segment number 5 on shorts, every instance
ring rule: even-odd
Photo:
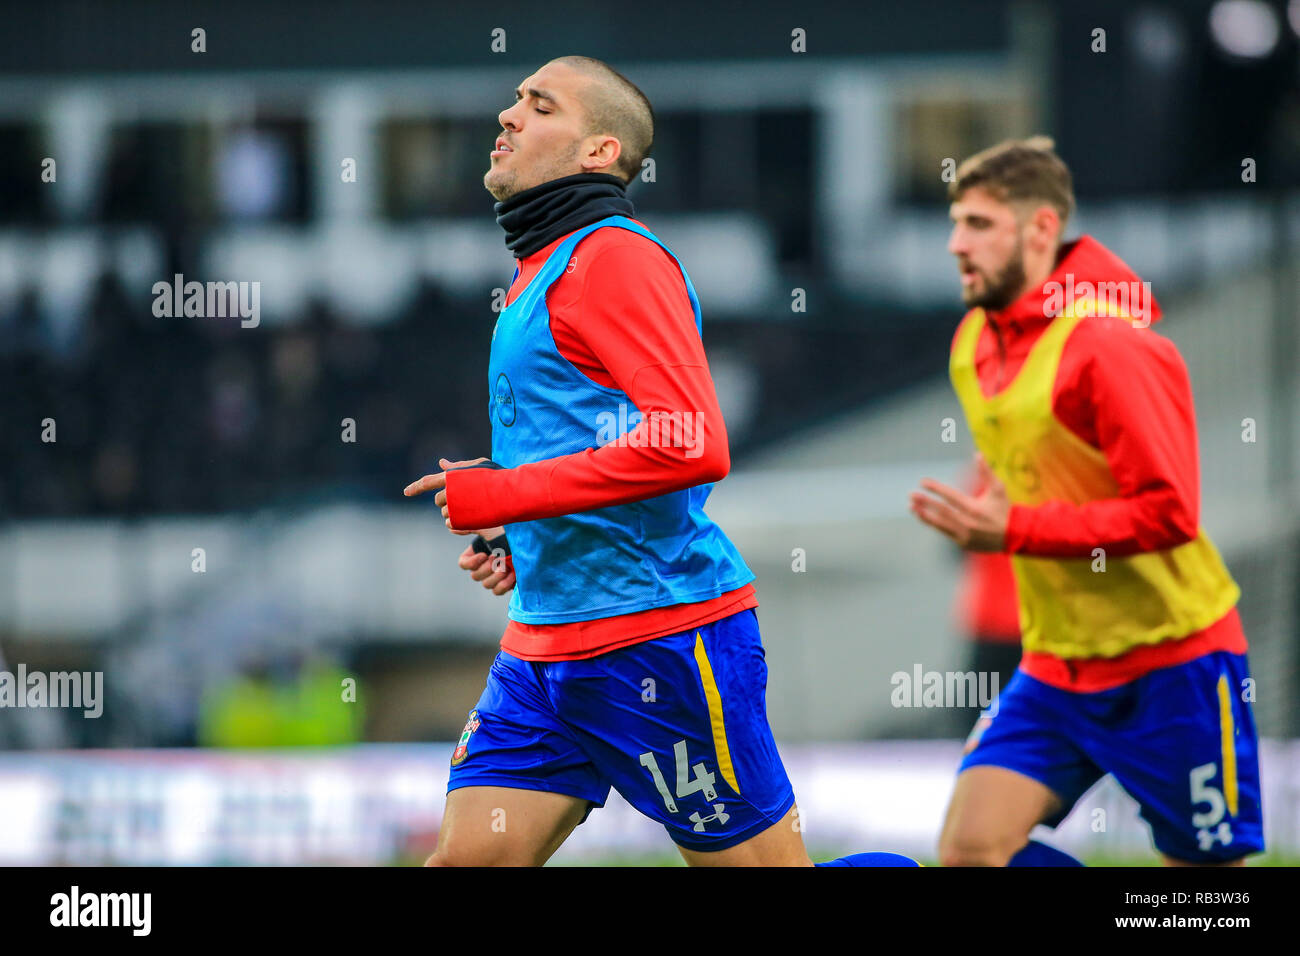
[[[1210,805],[1207,812],[1194,811],[1192,815],[1192,825],[1199,828],[1213,827],[1223,818],[1225,810],[1225,801],[1222,793],[1207,781],[1214,777],[1218,771],[1216,763],[1209,763],[1192,769],[1189,774],[1190,780],[1191,797],[1193,804],[1204,803]]]
[[[707,801],[716,800],[717,794],[714,787],[715,775],[707,770],[705,764],[701,761],[690,767],[685,740],[679,740],[674,746],[676,769],[676,797],[683,798],[702,790]],[[640,755],[640,762],[650,773],[668,811],[674,813],[678,813],[678,808],[671,795],[653,752],[647,752]],[[689,779],[690,770],[696,774],[695,779]]]

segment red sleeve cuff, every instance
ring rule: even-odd
[[[506,522],[499,520],[501,508],[493,508],[493,502],[503,500],[499,488],[503,476],[509,474],[509,470],[485,468],[457,468],[446,472],[446,488],[448,512],[453,528],[460,530],[477,530],[496,527]]]
[[[1018,504],[1013,504],[1010,510],[1003,551],[1011,554],[1020,553],[1028,551],[1031,540],[1032,507]]]

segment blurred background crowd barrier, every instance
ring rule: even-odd
[[[97,751],[33,755],[0,753],[0,865],[382,865],[423,862],[436,844],[447,778],[450,741],[443,744],[375,744],[294,752],[193,750]],[[949,798],[960,746],[952,740],[792,745],[781,754],[798,795],[803,834],[815,860],[869,848],[890,849],[934,863],[937,831]],[[1154,862],[1147,828],[1131,799],[1108,777],[1081,798],[1075,813],[1046,839],[1091,864]],[[592,813],[554,857],[557,863],[681,863],[661,828],[611,790],[606,806]],[[1261,750],[1266,839],[1271,859],[1294,860],[1300,853],[1300,743],[1268,741]]]
[[[659,119],[652,164],[629,191],[639,214],[680,256],[700,292],[710,360],[730,434],[734,472],[716,488],[709,509],[757,572],[773,728],[789,744],[955,737],[946,714],[892,706],[890,674],[964,668],[967,654],[952,609],[959,557],[907,514],[906,494],[923,475],[958,481],[972,449],[945,374],[950,336],[962,311],[948,237],[944,166],[1005,137],[1048,132],[1074,172],[1080,210],[1069,234],[1092,233],[1150,281],[1192,374],[1200,429],[1203,521],[1242,587],[1261,734],[1279,741],[1300,736],[1300,298],[1300,1],[1252,0],[1088,4],[996,2],[750,4],[736,14],[667,4],[657,16],[576,5],[546,17],[517,1],[474,11],[412,1],[368,7],[202,3],[171,9],[132,0],[108,8],[56,0],[4,13],[0,68],[0,651],[10,667],[103,672],[105,713],[0,709],[0,749],[259,747],[454,740],[481,687],[506,609],[454,568],[459,549],[427,501],[405,501],[400,488],[438,462],[488,454],[486,366],[493,305],[514,270],[481,178],[515,84],[552,56],[581,52],[606,59],[648,93]],[[197,801],[239,803],[221,756],[3,757],[0,798],[39,805],[108,760],[139,770],[138,794],[177,788]],[[346,786],[352,813],[370,799],[347,781],[374,758],[394,792],[421,809],[400,825],[417,831],[436,805],[446,756],[431,748],[324,759],[298,795]],[[259,283],[259,319],[158,316],[155,285],[174,281]],[[401,842],[386,823],[333,855],[364,860]],[[98,813],[64,796],[40,832],[79,833],[64,817]],[[173,851],[158,843],[135,858],[227,858],[207,843]],[[61,838],[59,855],[116,854],[90,836]],[[327,690],[352,679],[357,693],[341,706]]]

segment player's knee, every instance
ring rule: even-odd
[[[946,867],[978,866],[997,867],[1005,866],[1023,841],[1013,845],[1014,841],[977,833],[955,833],[943,835],[939,848],[940,865]]]
[[[496,855],[448,852],[439,847],[425,862],[424,867],[474,867],[495,866],[528,865],[523,861],[516,863]]]
[[[1004,867],[1010,859],[1010,854],[1000,852],[994,844],[969,844],[965,845],[940,846],[940,865],[944,867]]]
[[[423,864],[427,867],[525,867],[542,865],[535,855],[522,848],[495,848],[480,846],[447,846],[439,845]]]
[[[496,861],[487,858],[481,853],[476,854],[469,848],[459,848],[452,844],[440,843],[424,863],[425,867],[452,867],[485,866],[493,865]]]

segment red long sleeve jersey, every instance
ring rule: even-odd
[[[1052,392],[1052,413],[1075,435],[1104,454],[1119,488],[1119,497],[1076,504],[1057,500],[1034,506],[1012,505],[1005,550],[1020,555],[1089,558],[1098,546],[1116,557],[1171,548],[1195,538],[1199,525],[1199,478],[1197,440],[1191,388],[1185,364],[1173,343],[1151,330],[1139,336],[1110,337],[1109,331],[1119,319],[1101,316],[1083,319],[1065,341]],[[1246,642],[1235,607],[1215,624],[1182,638],[1135,649],[1117,657],[1066,661],[1046,653],[1026,653],[1021,666],[1028,674],[1053,685],[1076,691],[1102,690],[1216,650],[1245,653]],[[1048,323],[1047,291],[1037,288],[999,312],[991,313],[976,346],[975,362],[981,389],[986,398],[1009,386]],[[1073,276],[1073,284],[1139,281],[1129,267],[1097,241],[1085,236],[1066,247],[1051,278],[1064,285],[1067,273]],[[1149,302],[1152,323],[1160,320],[1159,305]]]
[[[723,478],[729,470],[730,458],[724,423],[683,278],[674,260],[656,243],[628,230],[607,227],[591,233],[578,246],[566,270],[549,288],[546,301],[557,350],[594,383],[623,390],[645,418],[634,432],[646,430],[653,412],[696,412],[700,423],[699,457],[687,457],[687,448],[628,441],[507,469],[466,469],[447,472],[447,501],[454,528],[479,529],[585,511],[653,497]],[[650,639],[682,632],[758,605],[752,583],[707,601],[656,608],[615,617],[553,625],[529,625],[510,620],[500,643],[503,650],[522,659],[540,661],[587,658]],[[507,304],[515,301],[563,238],[520,260],[519,271],[507,295]]]

